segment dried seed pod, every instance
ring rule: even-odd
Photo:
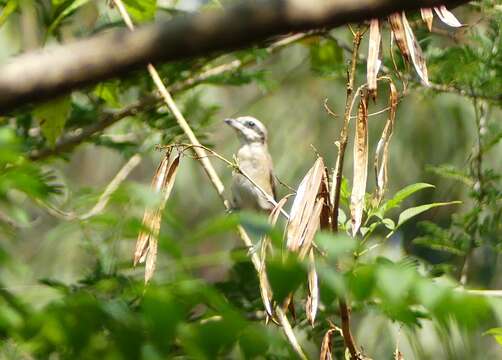
[[[421,10],[421,14],[422,18],[426,25],[429,31],[432,31],[433,19],[433,10],[430,8],[422,8]]]
[[[361,226],[363,213],[368,171],[368,117],[367,104],[368,96],[366,91],[361,97],[358,113],[356,127],[354,145],[354,167],[353,184],[351,198],[352,235],[355,236]]]
[[[145,284],[152,278],[156,266],[158,237],[160,229],[162,214],[173,187],[180,161],[179,154],[170,164],[170,152],[168,152],[161,161],[152,180],[152,188],[154,192],[161,194],[161,200],[157,207],[153,209],[146,209],[144,215],[142,224],[143,230],[139,233],[134,254],[134,265],[141,263],[146,261],[145,272]]]
[[[377,92],[377,77],[381,63],[379,56],[381,40],[381,35],[379,23],[379,19],[373,19],[370,23],[370,30],[368,51],[367,66],[367,78],[368,88],[371,97],[375,100]]]

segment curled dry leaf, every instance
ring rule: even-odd
[[[264,236],[261,241],[261,257],[260,255],[261,263],[260,270],[258,275],[259,275],[260,292],[265,309],[269,317],[273,317],[272,302],[272,291],[267,277],[266,270],[266,264],[267,250],[269,246],[270,242],[270,236]],[[291,195],[287,195],[279,201],[270,214],[268,220],[271,225],[274,227],[282,210]]]
[[[424,56],[421,48],[415,37],[404,12],[400,13],[394,13],[389,16],[389,22],[391,26],[393,36],[395,39],[399,49],[405,60],[413,65],[417,73],[425,85],[429,85],[428,73]]]
[[[426,25],[429,31],[432,31],[433,19],[433,10],[430,8],[422,8],[421,10],[421,14],[422,18]]]
[[[308,285],[308,293],[306,305],[306,312],[307,318],[311,325],[314,326],[319,302],[319,295],[318,278],[316,270],[315,263],[314,249],[311,248],[309,254],[309,262]]]
[[[354,167],[353,184],[351,197],[351,201],[352,235],[355,236],[361,226],[364,207],[364,201],[367,181],[368,155],[368,117],[367,104],[368,96],[366,92],[361,98],[359,106],[356,126],[354,146]]]
[[[370,23],[370,30],[368,51],[367,66],[367,77],[368,89],[372,98],[375,99],[377,92],[377,76],[380,68],[381,62],[379,58],[380,47],[381,41],[381,35],[379,21],[378,19],[373,19]]]
[[[429,85],[428,74],[426,63],[422,50],[416,38],[413,33],[413,31],[407,20],[405,13],[403,11],[402,16],[402,20],[404,27],[407,44],[409,49],[412,61],[413,64],[417,73],[424,83],[425,85]]]
[[[323,339],[320,352],[320,360],[331,360],[333,359],[332,352],[332,338],[336,330],[335,329],[331,329],[326,332],[326,333],[323,338]]]
[[[389,107],[389,115],[376,149],[374,162],[377,190],[377,200],[379,204],[383,198],[387,186],[388,176],[389,148],[390,141],[392,136],[396,115],[398,100],[398,95],[397,90],[393,82],[390,82]],[[381,157],[381,163],[380,160],[380,155]]]
[[[144,215],[142,224],[143,228],[138,237],[134,257],[134,265],[141,263],[146,261],[145,274],[145,284],[152,278],[155,268],[157,256],[157,247],[162,215],[164,209],[173,187],[179,165],[180,159],[179,154],[170,164],[170,153],[166,153],[158,167],[152,181],[152,188],[154,192],[161,194],[161,199],[159,205],[154,209],[146,209]]]
[[[442,22],[452,27],[461,27],[463,26],[453,13],[450,12],[446,7],[447,6],[441,5],[443,6],[435,7],[434,9],[436,13]]]
[[[323,209],[324,205],[324,198],[319,198],[316,202],[315,206],[312,212],[304,232],[303,242],[299,250],[299,257],[302,261],[304,259],[311,249],[314,238],[318,230],[320,225],[320,221],[321,213]]]
[[[316,201],[320,188],[322,179],[325,172],[323,159],[319,157],[313,166],[304,177],[299,187],[290,212],[290,220],[287,226],[287,248],[292,251],[298,251],[303,245],[316,203]]]
[[[411,55],[408,48],[404,27],[402,20],[401,13],[394,13],[388,16],[389,22],[392,31],[392,35],[395,40],[398,47],[405,60],[410,63],[411,61]]]

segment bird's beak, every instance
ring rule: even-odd
[[[234,127],[235,125],[236,120],[229,118],[228,118],[224,120],[225,123],[230,126]]]
[[[242,127],[241,123],[234,119],[228,118],[224,120],[225,123],[230,126],[234,128],[235,129],[240,130]]]

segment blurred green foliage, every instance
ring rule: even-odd
[[[351,298],[354,336],[363,349],[375,359],[391,358],[397,342],[406,358],[486,359],[500,357],[502,303],[497,296],[465,290],[471,288],[494,289],[501,288],[499,254],[502,244],[502,214],[500,181],[502,78],[502,11],[496,1],[484,1],[458,8],[459,19],[470,25],[455,33],[436,23],[439,35],[416,29],[425,51],[432,81],[439,86],[424,90],[409,71],[409,96],[400,103],[391,151],[389,195],[377,207],[368,193],[362,235],[355,239],[344,234],[351,229],[349,216],[350,176],[343,180],[339,234],[319,233],[315,239],[320,255],[316,263],[320,290],[320,305],[315,327],[310,326],[305,314],[309,264],[284,251],[282,227],[271,228],[263,216],[252,214],[224,214],[219,200],[189,155],[183,157],[180,173],[162,220],[157,270],[152,284],[143,286],[143,269],[131,267],[133,243],[140,229],[143,209],[159,201],[148,187],[158,159],[156,145],[187,141],[172,115],[154,95],[154,85],[145,70],[98,84],[44,104],[29,104],[0,118],[0,358],[41,358],[82,359],[247,358],[288,359],[296,357],[280,328],[266,319],[257,276],[248,254],[259,249],[261,236],[270,235],[274,255],[267,258],[267,273],[276,303],[280,303],[292,293],[295,312],[288,313],[298,339],[309,357],[317,357],[324,334],[334,324],[340,327],[339,298]],[[264,44],[232,53],[157,66],[197,136],[207,145],[229,155],[235,150],[236,141],[220,131],[216,121],[227,116],[250,113],[264,120],[271,132],[270,146],[278,176],[294,188],[314,160],[311,143],[333,168],[340,120],[328,117],[321,104],[328,97],[330,107],[342,115],[351,33],[346,29],[334,29],[272,51]],[[0,40],[3,58],[27,50],[90,35],[124,25],[111,2],[70,0],[0,0]],[[172,18],[193,10],[185,1],[124,0],[127,9],[137,23]],[[104,209],[86,220],[78,217],[94,206],[122,162],[139,153],[145,161],[113,193]],[[256,248],[247,249],[235,244],[235,231],[240,224],[251,234]],[[385,115],[370,120],[370,149],[375,146]],[[68,139],[97,126],[80,147],[61,146]],[[226,72],[201,74],[238,59],[242,65]],[[343,340],[337,332],[333,340],[335,358],[344,358]],[[387,107],[386,90],[381,89],[373,111]],[[385,66],[393,68],[387,39],[383,41]],[[365,81],[365,63],[361,60],[356,73],[357,84]],[[213,1],[195,6],[218,9],[231,1]],[[228,181],[231,171],[218,163],[217,168]],[[113,125],[111,119],[125,109],[130,111]],[[36,153],[53,151],[53,155],[37,159]],[[349,175],[351,156],[348,151],[346,163]],[[399,71],[408,72],[398,57]],[[393,70],[390,75],[402,85]]]

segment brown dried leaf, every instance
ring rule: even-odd
[[[179,166],[180,158],[179,154],[169,165],[169,152],[161,161],[152,181],[152,189],[156,192],[161,194],[161,200],[156,209],[146,209],[142,224],[143,228],[149,230],[142,230],[138,237],[134,258],[134,266],[138,263],[146,260],[145,275],[145,284],[152,278],[155,268],[157,256],[157,245],[162,215],[164,209],[173,187]]]
[[[365,193],[366,189],[368,170],[367,172],[368,162],[368,119],[367,102],[368,98],[367,93],[361,96],[357,119],[354,146],[354,167],[353,184],[351,197],[351,201],[352,235],[355,236],[361,226],[364,207]]]
[[[307,318],[312,326],[314,326],[319,302],[319,297],[318,278],[316,270],[315,263],[314,251],[312,248],[309,253],[309,262],[308,285],[308,293],[306,305],[306,312]]]
[[[302,261],[310,250],[312,246],[313,240],[319,228],[320,224],[320,218],[324,203],[324,198],[319,198],[316,202],[314,209],[311,215],[305,230],[305,234],[303,238],[303,242],[299,251],[299,257]]]
[[[266,270],[266,265],[267,249],[270,243],[270,237],[264,236],[261,241],[261,265],[259,273],[259,277],[260,291],[263,303],[266,311],[269,317],[273,317],[272,302],[272,291],[267,277]],[[282,210],[291,195],[287,195],[279,201],[270,214],[268,220],[271,225],[274,227]]]
[[[374,163],[377,189],[377,201],[380,203],[385,193],[388,180],[388,164],[389,146],[393,131],[398,101],[398,92],[393,82],[390,82],[389,109],[389,115],[380,139],[377,146]],[[380,155],[382,152],[381,161],[380,163]]]
[[[453,13],[452,13],[446,8],[447,7],[443,5],[438,7],[434,7],[434,9],[436,13],[442,22],[452,27],[461,27],[463,26]]]
[[[336,330],[335,329],[331,329],[326,332],[326,333],[323,338],[323,339],[320,352],[320,360],[331,360],[333,359],[332,352],[332,337]]]
[[[422,8],[421,10],[421,14],[422,18],[426,25],[429,31],[432,31],[433,19],[433,10],[430,8]]]
[[[400,13],[394,13],[389,16],[389,22],[391,26],[392,32],[398,47],[404,58],[407,62],[413,64],[417,73],[424,83],[425,85],[429,85],[428,77],[428,73],[424,56],[421,48],[415,37],[404,12]]]
[[[324,164],[322,158],[319,157],[313,166],[304,177],[299,187],[290,212],[290,220],[287,226],[287,248],[292,251],[298,251],[304,242],[306,230],[313,213],[324,172]]]
[[[394,13],[388,16],[389,21],[391,28],[393,36],[400,51],[404,58],[407,62],[411,62],[411,55],[409,50],[404,27],[401,14],[399,13]]]
[[[379,19],[373,19],[370,23],[370,29],[369,42],[367,64],[367,77],[368,89],[372,98],[375,99],[377,92],[377,77],[381,63],[379,56],[381,40],[381,35],[379,23]]]
[[[406,40],[407,44],[410,54],[411,59],[417,73],[424,83],[425,85],[429,85],[428,74],[426,63],[422,50],[420,46],[413,33],[413,31],[407,20],[405,13],[403,11],[402,16],[402,22],[404,27]]]

